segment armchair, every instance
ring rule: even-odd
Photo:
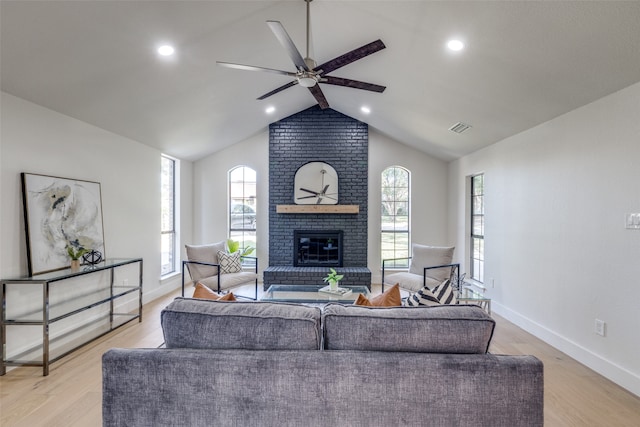
[[[425,286],[432,289],[448,278],[454,286],[459,284],[460,280],[460,265],[452,262],[454,247],[438,247],[412,244],[412,257],[389,259],[382,260],[382,292],[384,289],[385,285],[392,285],[398,283],[400,287],[411,292],[416,292],[420,290]],[[410,260],[409,270],[406,272],[396,272],[389,275],[385,275],[386,264],[400,260]]]
[[[234,258],[237,256],[231,256],[225,252],[226,245],[225,240],[214,244],[202,245],[186,245],[187,260],[183,261],[182,272],[182,296],[185,296],[185,268],[187,269],[193,283],[201,283],[216,292],[220,293],[245,284],[255,282],[255,293],[254,297],[250,297],[237,295],[245,298],[256,300],[258,293],[258,261],[256,257],[246,257]],[[240,263],[241,259],[255,259],[255,272],[243,271]]]

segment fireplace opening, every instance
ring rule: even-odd
[[[294,266],[319,266],[342,267],[343,259],[343,230],[294,230]]]

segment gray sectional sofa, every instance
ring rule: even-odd
[[[161,320],[167,349],[111,349],[103,355],[103,426],[306,426],[543,426],[543,365],[533,356],[492,355],[487,353],[495,325],[493,319],[477,306],[443,306],[424,308],[375,308],[330,304],[321,308],[295,304],[256,302],[222,302],[177,298],[162,313]]]

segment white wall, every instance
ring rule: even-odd
[[[380,237],[381,175],[383,170],[391,166],[401,166],[411,171],[411,184],[410,226],[411,242],[436,246],[451,246],[454,242],[448,238],[447,228],[448,220],[448,210],[447,163],[429,156],[404,144],[398,142],[370,128],[369,133],[369,175],[368,266],[372,273],[372,283],[381,283],[381,246]]]
[[[368,266],[372,272],[372,282],[380,283],[380,197],[381,174],[385,168],[395,165],[402,166],[412,171],[412,237],[414,242],[438,245],[452,244],[447,238],[447,164],[389,138],[369,128],[369,155]],[[257,225],[258,255],[261,271],[268,266],[268,181],[269,174],[268,142],[268,130],[194,163],[194,245],[215,242],[227,237],[227,173],[233,166],[246,165],[256,170],[258,182]]]
[[[227,148],[194,163],[193,184],[193,207],[194,217],[193,240],[187,244],[204,244],[218,242],[227,238],[228,234],[228,171],[237,166],[248,166],[256,171],[257,187],[256,220],[257,224],[256,235],[256,251],[252,256],[258,256],[260,272],[268,266],[268,157],[268,132],[264,131],[244,141],[234,144]]]
[[[485,280],[495,311],[636,394],[640,396],[640,311],[640,231],[624,229],[624,214],[640,211],[640,83],[453,162],[449,165],[450,209],[455,215],[449,227],[458,247],[466,245],[468,232],[467,180],[469,175],[481,172],[485,174],[486,223],[485,238]],[[593,330],[596,317],[606,322],[606,337],[597,336]]]
[[[160,152],[140,143],[114,134],[5,93],[1,93],[1,150],[0,167],[2,204],[0,210],[0,255],[0,277],[13,277],[27,274],[27,258],[21,192],[20,173],[25,172],[100,182],[101,185],[106,257],[144,258],[144,302],[158,297],[179,286],[179,277],[160,283]],[[191,185],[193,169],[190,162],[182,161],[181,165],[182,197],[182,238],[191,241]]]

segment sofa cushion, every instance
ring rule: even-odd
[[[409,272],[423,276],[424,272],[424,267],[428,267],[451,264],[455,247],[444,247],[428,246],[416,244],[412,244],[412,257]],[[451,272],[451,268],[436,269],[426,270],[426,276],[432,278],[439,283],[450,277]]]
[[[443,305],[432,307],[423,307],[376,308],[351,305],[328,304],[323,311],[324,338],[324,349],[331,350],[398,351],[433,353],[481,354],[487,352],[496,322],[480,307],[472,305]]]
[[[213,244],[201,245],[185,245],[187,257],[189,261],[193,261],[214,264],[218,264],[218,259],[217,255],[218,251],[224,251],[226,243],[224,240]],[[195,282],[199,281],[200,279],[216,275],[218,271],[218,267],[216,267],[194,264],[187,264],[191,278]]]
[[[160,313],[166,348],[231,349],[268,350],[320,350],[321,336],[321,312],[319,308],[295,304],[260,302],[226,302],[181,298],[177,298]]]
[[[256,273],[248,271],[242,271],[235,273],[220,274],[220,289],[222,290],[231,288],[236,286],[254,281],[259,278]],[[218,290],[218,276],[216,275],[212,277],[200,279],[198,282],[216,291]]]
[[[398,307],[402,305],[402,300],[398,284],[396,284],[381,294],[369,299],[362,294],[359,294],[354,304],[363,306],[392,307]]]
[[[423,278],[423,273],[415,274],[407,272],[400,272],[386,275],[384,281],[385,285],[392,285],[398,282],[402,288],[413,292],[417,292],[425,286],[429,289],[432,289],[440,284],[441,282],[429,277]]]

